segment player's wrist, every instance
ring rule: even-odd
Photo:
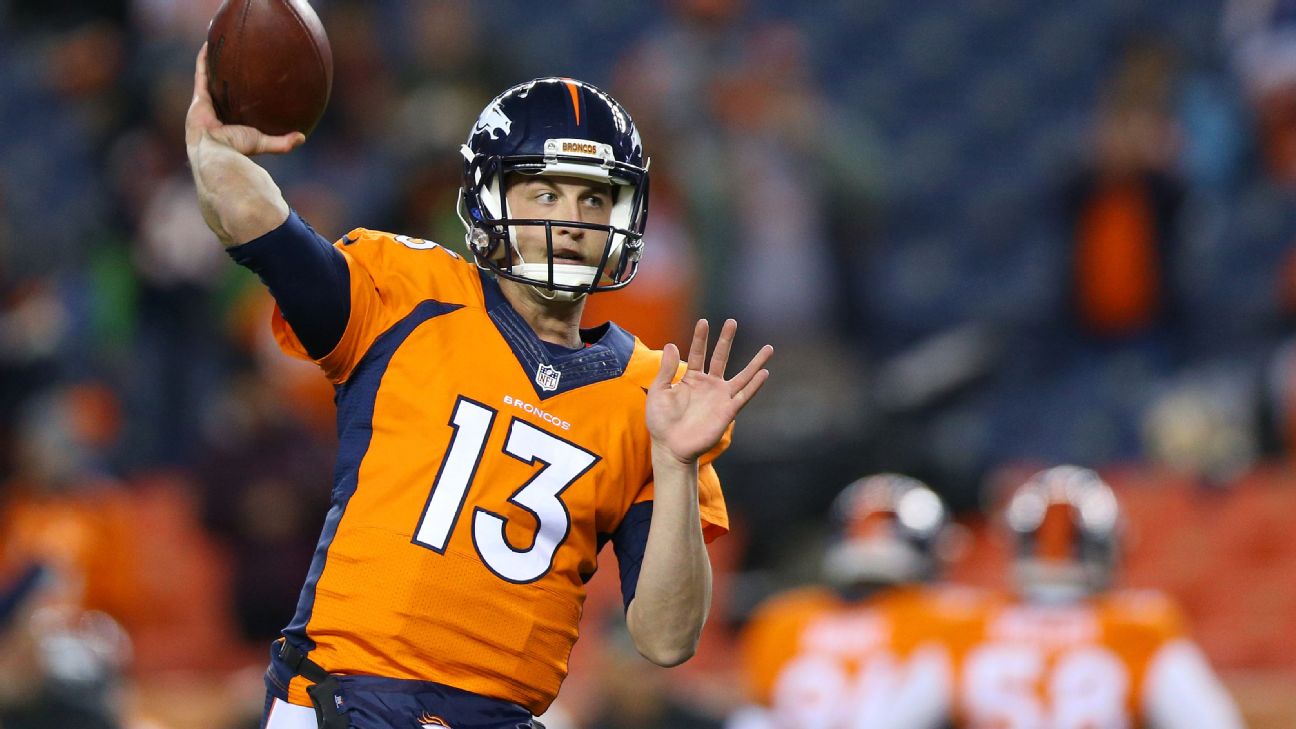
[[[652,460],[655,470],[676,470],[682,473],[696,472],[700,456],[681,456],[673,451],[669,446],[659,441],[653,440],[651,448]]]

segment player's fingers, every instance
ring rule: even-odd
[[[299,132],[294,132],[278,136],[272,136],[261,134],[258,140],[256,153],[284,154],[291,151],[302,144],[306,139],[305,135]]]
[[[200,49],[196,60],[195,71],[194,100],[201,100],[210,103],[210,95],[208,89],[207,54],[208,45],[205,41]]]
[[[733,319],[727,319],[723,325],[710,361],[708,373],[723,378],[737,328],[737,322]]]
[[[193,97],[186,115],[186,144],[192,147],[197,144],[205,130],[220,127],[220,122],[216,115],[207,86],[206,58],[208,45],[204,43],[198,54],[195,67]]]
[[[650,387],[656,389],[669,386],[673,379],[680,361],[679,352],[675,345],[669,343],[663,348],[661,365]]]
[[[760,369],[754,375],[748,384],[734,395],[734,399],[738,404],[738,411],[745,407],[754,397],[768,379],[770,372],[766,369]]]
[[[700,372],[704,370],[709,332],[709,322],[705,319],[699,319],[696,325],[688,356],[688,364],[687,369]]]
[[[746,388],[753,379],[765,366],[772,356],[774,350],[772,346],[768,344],[761,348],[748,364],[733,379],[729,381],[730,391],[735,397]]]

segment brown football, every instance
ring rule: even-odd
[[[318,16],[306,0],[224,0],[213,19],[208,32],[208,85],[218,117],[225,123],[251,126],[267,134],[277,135],[298,131],[309,134],[320,120],[330,96],[333,68],[330,44]]]

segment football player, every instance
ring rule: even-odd
[[[959,588],[927,584],[938,572],[938,546],[947,527],[947,513],[939,497],[921,481],[901,475],[883,474],[862,478],[845,489],[832,507],[836,535],[824,558],[823,571],[827,586],[800,589],[775,597],[759,608],[740,636],[751,705],[733,714],[727,729],[906,729],[944,726],[950,710],[952,681],[950,660],[939,640],[966,616],[978,614],[979,594]]]
[[[674,345],[653,352],[613,323],[584,331],[578,327],[587,295],[628,285],[639,263],[648,203],[648,163],[635,125],[622,105],[592,85],[565,78],[543,78],[511,87],[488,104],[464,144],[462,204],[471,262],[430,241],[358,228],[331,246],[291,210],[273,180],[248,155],[289,152],[305,140],[297,133],[275,137],[218,120],[207,91],[204,47],[198,58],[185,138],[204,218],[237,262],[257,272],[276,300],[274,334],[287,353],[315,361],[336,387],[339,444],[332,503],[297,609],[271,653],[266,715],[268,729],[315,727],[527,727],[554,699],[564,675],[598,552],[610,540],[618,556],[629,630],[637,649],[654,663],[670,667],[692,656],[708,610],[712,578],[704,543],[727,530],[727,515],[712,461],[727,445],[731,421],[766,381],[772,348],[764,347],[736,376],[724,375],[737,324],[726,322],[707,361],[708,325],[700,320],[684,365]]]
[[[1233,703],[1213,673],[1200,649],[1188,638],[1181,613],[1165,594],[1111,588],[1118,556],[1122,514],[1111,488],[1093,471],[1072,466],[1060,466],[1037,473],[1012,494],[1004,520],[1016,547],[1014,570],[1019,599],[988,610],[978,642],[958,661],[960,715],[965,726],[1019,729],[1123,729],[1146,726],[1161,729],[1236,729],[1243,726]]]

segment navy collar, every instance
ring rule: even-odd
[[[484,272],[479,272],[483,289],[487,313],[527,374],[537,396],[543,400],[583,386],[617,378],[624,373],[634,349],[634,337],[612,322],[579,332],[586,347],[559,353],[546,346],[526,321],[516,312],[503,295],[496,280]]]

